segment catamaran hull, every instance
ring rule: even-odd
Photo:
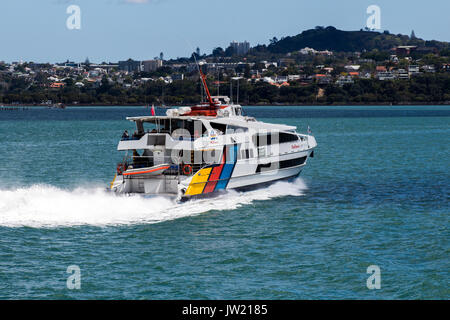
[[[209,170],[210,174],[207,180],[201,182],[197,182],[192,178],[180,183],[177,177],[166,176],[164,175],[145,177],[134,176],[132,177],[120,175],[116,177],[110,188],[117,193],[135,193],[147,195],[171,195],[186,200],[194,198],[207,197],[216,195],[227,190],[240,190],[238,191],[257,189],[274,183],[278,181],[293,179],[299,175],[306,164],[306,160],[302,165],[287,168],[271,170],[251,174],[236,176],[232,176],[226,180],[219,180],[215,181],[210,179],[212,173],[212,169]],[[209,184],[214,184],[214,189],[208,189]],[[222,182],[222,187],[218,185]]]
[[[117,193],[126,194],[135,193],[147,196],[159,196],[161,195],[177,197],[184,201],[191,199],[195,199],[209,197],[213,197],[225,192],[226,190],[249,191],[266,187],[280,181],[289,181],[294,179],[299,176],[303,168],[303,166],[296,168],[291,168],[275,173],[271,173],[255,174],[242,177],[231,178],[229,184],[226,189],[208,193],[201,193],[196,195],[188,196],[184,195],[182,190],[177,190],[177,184],[173,184],[170,190],[166,190],[166,183],[161,179],[157,180],[153,179],[146,181],[126,181],[113,189]],[[135,190],[139,188],[145,192],[131,192],[132,189]]]

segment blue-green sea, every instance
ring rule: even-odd
[[[134,131],[133,124],[124,117],[150,114],[144,107],[70,107],[64,110],[36,108],[0,112],[0,299],[449,299],[450,132],[450,106],[328,107],[245,107],[246,113],[263,121],[295,125],[304,133],[309,125],[319,145],[298,179],[247,192],[229,192],[216,198],[177,203],[172,199],[159,197],[115,196],[104,191],[114,176],[116,164],[123,156],[115,149],[124,129]],[[67,268],[73,265],[79,266],[81,289],[69,289]],[[367,268],[374,264],[380,268],[380,289],[369,289]]]

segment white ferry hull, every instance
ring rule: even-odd
[[[312,155],[313,149],[310,149],[299,152],[291,153],[276,157],[267,157],[268,162],[278,160],[277,163],[296,162],[300,164],[284,168],[269,167],[261,169],[256,161],[233,160],[219,164],[211,165],[201,169],[191,177],[170,176],[162,174],[156,175],[117,175],[111,185],[111,190],[120,193],[136,193],[148,195],[172,195],[185,200],[191,198],[208,195],[209,196],[228,190],[234,189],[238,190],[249,189],[255,189],[268,184],[274,183],[278,181],[297,177],[305,166],[308,158]],[[230,151],[225,151],[229,157]]]

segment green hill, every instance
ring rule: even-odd
[[[374,49],[383,50],[388,50],[396,46],[405,45],[410,45],[431,47],[435,47],[439,49],[446,49],[450,48],[449,42],[427,41],[418,38],[412,39],[408,36],[404,35],[394,35],[386,31],[382,33],[371,31],[342,31],[330,26],[331,27],[317,27],[314,29],[307,30],[298,35],[285,37],[280,40],[275,39],[271,40],[271,44],[267,46],[267,50],[273,53],[280,53],[282,54],[299,50],[303,48],[308,47],[318,50],[328,50],[344,52],[352,52],[365,50],[370,51]]]

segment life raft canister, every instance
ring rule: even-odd
[[[193,171],[192,166],[188,164],[185,164],[183,167],[183,173],[186,175],[191,175]]]
[[[125,165],[123,163],[119,163],[117,166],[117,173],[118,175],[122,175],[123,171],[125,171]]]

